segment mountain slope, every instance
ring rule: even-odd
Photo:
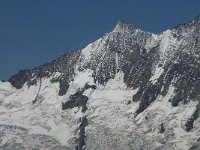
[[[200,102],[199,98],[200,94],[200,60],[200,17],[197,17],[194,21],[181,25],[157,35],[142,31],[141,29],[124,21],[119,21],[113,30],[101,38],[82,49],[76,51],[68,52],[56,60],[30,70],[23,70],[11,77],[8,82],[0,82],[0,117],[1,123],[0,132],[1,134],[0,147],[4,149],[32,149],[36,148],[43,149],[134,149],[198,149],[200,136]]]

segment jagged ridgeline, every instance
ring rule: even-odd
[[[19,89],[27,82],[29,86],[36,84],[39,78],[50,77],[53,73],[58,72],[62,75],[52,80],[52,82],[60,82],[60,88],[59,95],[63,95],[66,94],[69,83],[75,75],[75,67],[78,65],[79,70],[90,69],[94,70],[94,78],[100,84],[105,85],[109,79],[114,78],[117,70],[121,69],[125,75],[124,76],[124,80],[127,85],[134,88],[140,87],[140,88],[137,94],[133,96],[133,101],[141,101],[141,105],[137,112],[139,113],[143,111],[156,99],[159,94],[165,95],[173,79],[176,90],[176,96],[171,100],[172,106],[178,106],[179,102],[187,103],[191,100],[198,100],[200,93],[200,45],[200,26],[198,18],[191,23],[180,25],[161,34],[165,38],[155,39],[155,35],[140,30],[139,28],[124,21],[119,21],[113,32],[107,35],[92,45],[94,48],[91,53],[92,57],[85,61],[84,52],[80,50],[68,52],[61,57],[31,70],[23,70],[11,77],[9,81],[13,86]],[[155,70],[155,67],[159,67],[163,69],[162,73],[158,78],[156,83],[152,82],[150,79]],[[79,66],[80,61],[84,62]],[[163,43],[168,47],[164,47]],[[167,42],[174,42],[172,43],[165,43]],[[147,43],[149,43],[149,48]]]
[[[73,109],[77,107],[81,107],[81,111],[85,116],[80,118],[81,125],[79,127],[80,132],[78,142],[77,149],[84,149],[90,139],[87,139],[87,134],[85,128],[90,124],[90,120],[86,114],[90,112],[90,96],[83,94],[89,89],[95,91],[109,85],[111,80],[115,80],[119,74],[123,74],[122,80],[126,86],[126,90],[136,90],[136,93],[132,94],[132,99],[128,103],[130,106],[138,104],[135,110],[132,114],[133,118],[137,119],[140,115],[150,111],[153,106],[165,109],[163,105],[157,106],[157,102],[162,101],[167,105],[170,104],[171,109],[178,110],[180,105],[180,111],[184,111],[181,108],[188,106],[192,103],[195,110],[190,115],[181,125],[185,132],[192,132],[195,121],[199,120],[200,112],[200,27],[200,16],[188,23],[179,25],[174,28],[165,31],[157,35],[144,31],[139,28],[124,21],[119,21],[111,33],[106,34],[98,40],[82,49],[68,52],[62,56],[55,60],[30,70],[23,70],[11,77],[9,81],[15,88],[20,89],[26,86],[30,87],[39,84],[44,84],[40,81],[44,78],[51,78],[51,83],[59,83],[59,87],[58,96],[70,95],[67,101],[62,103],[62,110]],[[72,83],[81,75],[85,76],[82,79],[85,85],[76,89],[74,93],[68,92]],[[170,123],[159,122],[160,128],[159,134],[173,133],[166,128]],[[86,69],[92,72],[90,77],[95,82],[91,84],[85,74]],[[150,116],[145,116],[147,121]],[[138,125],[143,129],[144,125]],[[170,115],[165,117],[169,119]],[[163,149],[165,144],[162,143]],[[194,145],[194,148],[199,145]],[[157,132],[152,130],[151,132]]]

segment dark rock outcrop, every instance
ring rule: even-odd
[[[159,133],[164,133],[165,132],[165,128],[163,123],[160,124],[160,129]]]
[[[200,114],[200,107],[199,109],[200,105],[200,102],[197,106],[196,110],[195,111],[191,117],[191,118],[188,119],[185,125],[186,131],[188,132],[193,129],[193,124],[196,119],[198,119],[198,118]]]
[[[45,64],[38,67],[36,67],[31,70],[23,70],[18,73],[14,75],[8,80],[14,87],[18,89],[22,88],[25,83],[27,83],[29,86],[37,84],[38,80],[43,78],[47,78],[54,75],[56,73],[60,73],[60,76],[52,79],[52,83],[55,82],[59,82],[60,86],[59,95],[61,96],[65,94],[66,94],[67,90],[69,87],[69,83],[72,78],[73,80],[74,74],[74,66],[76,63],[80,55],[80,50],[78,50],[76,51],[68,52],[64,54],[64,55],[53,61],[46,63]]]
[[[76,107],[82,107],[82,112],[85,112],[87,110],[87,106],[86,106],[88,99],[88,97],[84,95],[82,95],[82,92],[78,91],[80,92],[78,92],[73,95],[72,94],[69,98],[69,101],[68,101],[64,103],[62,103],[62,110],[68,109]]]
[[[20,72],[14,75],[8,80],[14,87],[18,89],[22,88],[25,83],[29,80],[30,72],[32,71],[28,70],[20,70],[22,71],[18,71]]]
[[[79,134],[78,145],[76,146],[76,150],[84,150],[84,145],[86,144],[85,141],[86,136],[85,135],[85,128],[89,123],[88,124],[88,119],[85,117],[87,116],[81,118],[81,122],[79,128]]]

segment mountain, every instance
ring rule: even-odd
[[[35,68],[28,70],[23,70],[13,76],[6,82],[0,82],[0,149],[10,150],[11,149],[32,149],[84,150],[138,150],[142,149],[163,150],[196,150],[200,149],[200,59],[200,16],[192,21],[167,30],[157,35],[146,32],[134,25],[129,24],[125,21],[119,21],[112,32],[106,34],[101,38],[82,49],[68,52],[57,59]]]

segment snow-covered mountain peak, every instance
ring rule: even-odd
[[[113,31],[116,32],[132,32],[130,33],[137,31],[139,29],[140,30],[138,27],[132,24],[129,24],[127,21],[123,20],[119,20],[116,25]]]
[[[199,150],[200,142],[200,103],[199,99],[200,95],[200,27],[198,21],[193,21],[165,31],[158,35],[142,31],[141,29],[124,21],[119,21],[114,30],[82,49],[65,53],[64,55],[55,60],[35,68],[28,70],[23,70],[11,77],[8,82],[0,82],[0,149],[47,149],[91,150],[95,149],[102,150],[135,149],[133,150],[145,149],[186,150],[190,149]]]

